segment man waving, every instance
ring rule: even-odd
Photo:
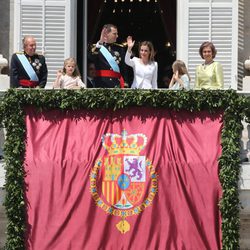
[[[93,61],[95,62],[96,72],[95,87],[100,88],[113,88],[117,87],[124,88],[124,81],[122,75],[123,68],[124,64],[124,59],[125,53],[122,45],[117,44],[116,41],[118,37],[118,31],[116,26],[112,24],[107,24],[103,26],[101,34],[100,39],[95,46],[94,50],[92,52]]]

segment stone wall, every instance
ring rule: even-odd
[[[5,193],[3,189],[3,188],[0,187],[0,249],[3,249],[6,239],[6,230],[7,220],[4,206],[3,205],[3,201]]]

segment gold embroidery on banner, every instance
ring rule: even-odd
[[[152,205],[155,196],[158,190],[158,177],[152,162],[144,156],[140,155],[140,151],[145,147],[148,138],[143,134],[137,134],[127,135],[126,130],[123,130],[122,134],[105,134],[102,139],[103,147],[107,150],[108,154],[103,157],[98,159],[91,171],[90,178],[90,192],[97,206],[103,210],[109,215],[121,217],[122,220],[116,224],[116,228],[123,234],[130,231],[131,226],[126,219],[130,216],[137,215],[144,211],[148,206]],[[149,185],[147,189],[145,185],[146,180]],[[148,193],[145,193],[146,189]]]

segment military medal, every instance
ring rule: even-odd
[[[33,62],[32,65],[36,70],[38,73],[42,65],[40,62],[40,60],[36,58]]]

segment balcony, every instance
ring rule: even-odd
[[[241,224],[240,233],[241,237],[240,242],[241,249],[250,249],[250,241],[249,237],[250,231],[250,132],[249,125],[244,121],[242,122],[243,128],[241,139],[241,150],[240,154],[241,162],[241,169],[239,183],[239,191],[242,210],[241,208],[240,212],[240,216]],[[6,220],[3,210],[2,204],[4,193],[2,188],[4,184],[4,177],[3,160],[0,165],[0,186],[1,190],[0,195],[0,200],[1,206],[0,215],[1,221],[5,219]],[[0,139],[0,143],[1,149],[3,144],[4,138],[3,130],[1,130]],[[244,92],[238,92],[239,95],[244,96],[249,96],[250,93]],[[2,243],[5,237],[0,236],[0,243]],[[3,235],[1,230],[3,230],[4,225],[2,224],[2,228],[0,228],[0,234]],[[120,95],[119,89],[113,91]],[[190,98],[189,92],[185,97]],[[158,96],[157,92],[154,92],[156,96]],[[194,96],[197,93],[192,92]],[[44,90],[48,92],[52,90]],[[26,91],[31,92],[30,89]],[[177,92],[176,96],[179,98]],[[87,90],[90,91],[96,91],[94,90]],[[137,90],[135,93],[139,93]],[[2,91],[2,96],[4,93]],[[70,105],[69,103],[65,105]],[[167,89],[165,92],[167,93]]]

